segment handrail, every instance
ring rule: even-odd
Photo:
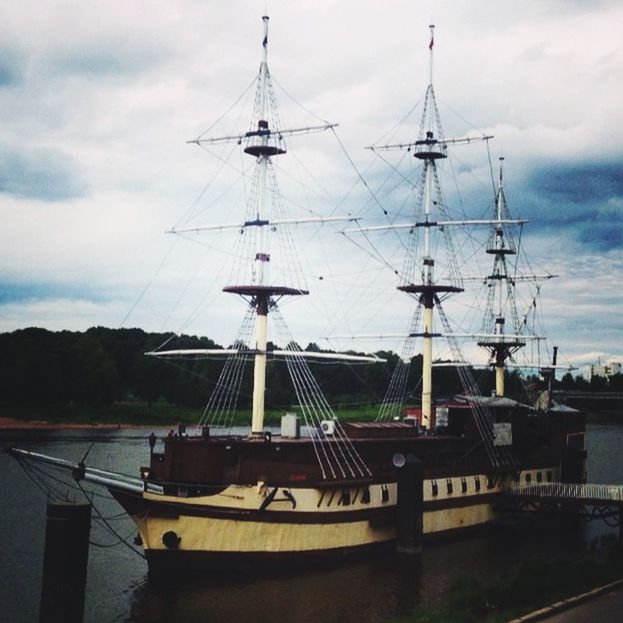
[[[522,484],[514,482],[508,483],[504,486],[504,493],[517,496],[529,497],[552,498],[574,500],[585,500],[609,502],[623,502],[623,485],[600,484],[590,483],[540,483]]]

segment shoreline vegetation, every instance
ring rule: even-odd
[[[524,562],[514,572],[504,572],[493,578],[484,579],[478,576],[459,575],[455,578],[440,603],[417,606],[412,614],[393,620],[394,623],[505,623],[551,605],[623,579],[623,563],[621,546],[613,534],[601,538],[606,551],[598,558],[586,556],[579,559],[568,560],[562,559],[553,560],[537,559]]]
[[[160,428],[174,428],[181,424],[188,426],[198,425],[204,409],[171,405],[165,402],[125,401],[97,406],[53,405],[0,405],[0,430],[13,429],[64,429],[97,428],[106,429],[159,427]],[[378,406],[373,405],[355,408],[337,406],[333,409],[341,421],[374,421],[378,413]],[[587,421],[595,423],[623,423],[621,411],[593,411],[587,414]],[[265,422],[268,427],[279,427],[281,416],[287,413],[298,413],[298,408],[294,406],[290,409],[267,412]],[[249,410],[239,410],[233,416],[233,426],[249,426],[251,419]]]
[[[149,333],[139,329],[113,329],[95,327],[83,332],[62,331],[54,332],[38,328],[31,328],[0,334],[0,377],[3,381],[0,396],[0,426],[16,428],[27,421],[29,427],[68,427],[102,425],[125,426],[168,426],[180,423],[197,425],[222,372],[224,361],[222,357],[163,360],[145,355],[165,344],[170,348],[219,350],[220,346],[207,337],[183,335],[174,338],[169,334]],[[355,419],[372,420],[376,418],[376,406],[382,401],[399,357],[393,351],[377,351],[384,363],[345,365],[341,363],[309,360],[316,381],[341,420]],[[595,376],[590,382],[566,372],[555,384],[554,391],[564,392],[564,403],[591,413],[603,413],[613,419],[616,412],[623,411],[623,375],[618,374],[607,379]],[[267,369],[266,405],[268,426],[278,425],[282,414],[297,411],[292,405],[298,400],[284,361],[270,360]],[[517,370],[510,370],[506,377],[507,396],[532,405],[545,384],[536,376],[522,377]],[[434,396],[451,396],[464,391],[456,368],[449,366],[436,369],[433,388]],[[252,368],[248,365],[241,378],[234,425],[248,425],[252,393]],[[410,362],[407,385],[415,388],[421,375],[422,358],[419,353]],[[493,369],[473,371],[481,389],[494,386]],[[328,353],[311,342],[303,350]]]
[[[0,429],[63,429],[86,428],[143,428],[151,426],[165,428],[174,428],[181,424],[189,426],[197,425],[203,413],[202,409],[176,406],[161,402],[148,403],[143,401],[113,403],[109,405],[80,407],[73,405],[64,406],[50,405],[0,405]],[[364,421],[373,421],[376,417],[379,408],[374,406],[357,408],[342,408],[338,406],[335,410],[341,421],[355,420]],[[266,426],[279,426],[281,416],[287,413],[297,413],[297,407],[287,410],[267,412],[265,420]],[[250,425],[251,418],[249,410],[241,410],[234,413],[233,426],[245,426]]]

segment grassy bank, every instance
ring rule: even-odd
[[[591,559],[570,561],[566,560],[549,561],[539,560],[526,562],[514,573],[502,573],[497,577],[485,580],[476,576],[461,576],[456,578],[441,603],[433,606],[421,604],[411,616],[399,619],[395,623],[502,623],[569,597],[580,594],[623,577],[623,555],[618,545],[613,547],[607,558],[601,561]]]
[[[126,403],[115,403],[108,405],[87,406],[69,405],[32,405],[4,406],[0,407],[0,417],[10,418],[21,421],[26,424],[30,422],[47,422],[53,424],[95,425],[100,424],[108,425],[112,424],[127,425],[167,425],[179,422],[189,423],[197,421],[201,415],[201,411],[184,408],[180,408],[162,403],[154,403],[150,406],[147,402],[130,402]]]
[[[150,403],[139,401],[130,401],[97,406],[59,405],[22,405],[14,406],[0,405],[0,417],[16,419],[25,423],[45,421],[54,424],[114,425],[139,426],[166,426],[178,423],[190,425],[196,424],[200,419],[204,410],[176,406],[161,402]],[[338,407],[334,410],[342,421],[353,420],[375,420],[378,411],[376,407],[353,408],[343,409]],[[249,425],[251,420],[250,411],[241,409],[234,416],[234,424],[242,426]],[[266,418],[266,426],[279,426],[281,416],[287,411],[267,411]],[[298,412],[294,407],[288,412]]]

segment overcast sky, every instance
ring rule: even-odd
[[[215,164],[208,154],[184,141],[195,138],[223,114],[255,78],[260,58],[264,0],[71,1],[24,1],[4,4],[0,12],[0,248],[0,331],[36,326],[52,329],[85,329],[93,325],[139,327],[149,330],[178,330],[210,336],[223,344],[232,339],[245,307],[218,292],[225,281],[207,251],[226,259],[228,246],[221,239],[196,244],[163,234],[190,213],[213,222],[232,222],[232,214],[198,209],[196,200],[210,180]],[[385,174],[363,148],[387,134],[421,98],[427,83],[429,24],[435,22],[435,86],[447,136],[461,135],[473,128],[496,136],[490,147],[492,159],[505,155],[506,193],[512,214],[530,219],[524,237],[534,271],[560,275],[543,285],[544,324],[566,363],[585,364],[623,360],[623,137],[621,113],[623,106],[623,5],[615,1],[527,0],[523,2],[472,0],[405,1],[331,0],[270,1],[267,10],[270,15],[269,58],[286,124],[319,122],[304,110],[340,124],[338,137],[373,189]],[[366,331],[393,317],[389,332],[405,328],[411,308],[395,295],[391,272],[329,229],[329,242],[320,243],[317,232],[301,234],[305,266],[312,278],[326,275],[318,301],[301,303],[288,303],[284,312],[302,343],[329,332]],[[374,215],[369,196],[335,139],[325,153],[314,135],[310,149],[299,148],[296,167],[313,170],[328,207],[313,202],[313,211]],[[460,151],[455,178],[468,186],[459,199],[481,215],[492,187],[482,154],[471,167],[468,152]],[[389,297],[353,295],[354,269],[368,268],[378,289]]]

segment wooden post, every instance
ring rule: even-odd
[[[47,509],[43,578],[39,622],[44,623],[51,623],[59,621],[66,623],[82,623],[83,619],[88,556],[91,513],[91,505],[87,503],[78,503],[48,502]]]
[[[413,455],[396,454],[393,458],[397,473],[396,537],[397,535],[396,552],[406,554],[415,554],[421,552],[422,546],[421,542],[423,530],[423,478],[424,474],[423,463]]]

